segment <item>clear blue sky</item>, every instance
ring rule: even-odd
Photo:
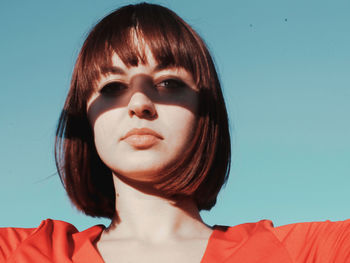
[[[233,164],[229,182],[220,195],[216,207],[209,212],[201,213],[208,224],[221,224],[232,225],[268,218],[278,225],[303,221],[350,219],[350,33],[350,2],[346,0],[274,0],[204,1],[154,1],[171,8],[195,28],[206,41],[214,57],[223,86],[228,108],[233,139]],[[89,218],[76,211],[69,202],[55,172],[53,145],[56,123],[69,86],[70,77],[77,54],[87,32],[101,17],[120,6],[131,2],[122,1],[74,0],[54,1],[35,0],[31,1],[0,1],[0,152],[0,205],[1,209],[0,226],[36,227],[43,219],[50,218],[64,220],[72,223],[80,229],[99,223],[109,224],[107,220]]]

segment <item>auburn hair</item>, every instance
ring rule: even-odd
[[[167,169],[160,179],[153,183],[155,188],[161,191],[170,198],[183,196],[190,197],[194,200],[200,210],[209,210],[215,205],[218,193],[228,177],[230,166],[231,151],[228,120],[227,112],[218,77],[212,58],[204,42],[196,32],[174,12],[160,5],[142,3],[122,7],[103,18],[89,33],[80,51],[73,71],[70,89],[58,122],[55,145],[55,159],[60,178],[71,200],[79,210],[90,216],[111,218],[116,216],[115,203],[115,193],[111,170],[102,162],[97,153],[94,143],[94,134],[87,117],[87,101],[93,93],[97,81],[103,72],[104,67],[112,64],[112,55],[116,53],[126,66],[136,66],[140,63],[146,63],[144,50],[138,46],[133,39],[135,35],[148,46],[157,63],[170,66],[181,67],[191,73],[197,86],[199,99],[197,125],[192,144],[176,163]]]

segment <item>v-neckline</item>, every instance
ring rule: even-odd
[[[214,237],[217,231],[219,231],[220,227],[221,226],[215,225],[212,228],[212,232],[209,237],[204,252],[200,261],[200,263],[206,263],[206,260],[207,256],[209,250],[210,252],[212,245],[213,247],[213,243]]]

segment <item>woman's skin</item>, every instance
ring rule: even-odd
[[[107,73],[98,80],[96,91],[88,101],[88,117],[94,131],[96,149],[101,159],[112,170],[116,193],[116,210],[119,216],[113,219],[110,226],[103,232],[97,244],[98,250],[106,263],[115,262],[121,263],[128,262],[184,262],[200,262],[213,229],[205,225],[194,202],[189,198],[174,201],[164,197],[161,192],[152,188],[152,178],[156,178],[165,167],[178,159],[191,141],[196,126],[198,101],[197,96],[197,88],[191,75],[182,68],[159,68],[146,45],[145,50],[147,63],[127,68],[115,53],[113,57],[113,68],[107,69]],[[143,130],[139,128],[147,128],[152,130]]]

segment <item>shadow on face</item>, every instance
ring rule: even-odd
[[[186,84],[180,79],[168,78],[164,78],[155,83],[152,77],[146,74],[137,74],[132,77],[128,83],[117,80],[110,80],[103,84],[91,97],[88,101],[87,113],[91,126],[94,127],[96,121],[103,113],[120,108],[121,109],[126,109],[126,113],[131,118],[136,116],[141,119],[145,119],[150,121],[158,119],[158,106],[177,106],[192,112],[195,116],[198,111],[198,90]]]

